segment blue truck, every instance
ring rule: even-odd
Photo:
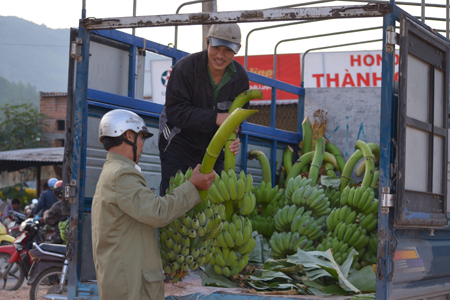
[[[160,165],[157,147],[158,123],[163,106],[145,99],[143,91],[145,83],[143,65],[147,56],[156,55],[172,58],[173,64],[188,53],[135,35],[125,33],[117,29],[159,26],[177,26],[237,22],[308,21],[355,18],[378,18],[383,29],[382,42],[382,77],[381,96],[377,103],[379,107],[380,138],[378,238],[376,284],[376,299],[450,299],[450,233],[447,191],[448,175],[448,134],[449,64],[450,41],[401,8],[393,0],[370,3],[356,3],[350,6],[327,6],[265,9],[261,10],[114,18],[87,18],[83,7],[79,28],[71,31],[71,54],[69,76],[67,126],[63,177],[65,184],[65,208],[70,214],[67,257],[69,261],[68,294],[65,299],[99,299],[92,257],[90,210],[95,188],[106,154],[98,140],[98,125],[103,115],[111,109],[126,108],[141,115],[154,135],[146,144],[140,161],[140,165],[149,185],[159,194]],[[307,90],[301,86],[296,86],[249,72],[250,80],[272,88],[270,127],[245,122],[242,127],[241,152],[236,161],[236,169],[253,173],[257,183],[261,178],[257,163],[247,160],[246,153],[252,149],[261,149],[267,154],[274,174],[280,170],[277,162],[282,161],[283,152],[287,145],[298,145],[302,139],[301,123],[305,115],[304,107]],[[286,91],[298,98],[298,126],[297,133],[276,129],[276,94],[278,90]],[[225,294],[197,295],[201,299],[267,297],[251,295],[229,295]],[[399,48],[399,82],[394,79],[395,48]]]

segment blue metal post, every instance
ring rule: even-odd
[[[393,46],[389,51],[386,46],[386,31],[388,26],[395,26],[395,13],[392,11],[384,16],[383,23],[383,47],[382,60],[383,58],[382,71],[381,106],[380,129],[380,157],[379,168],[380,172],[379,183],[379,195],[382,195],[383,187],[391,187],[391,168],[393,150],[391,141],[394,135],[394,131],[396,127],[394,115],[394,83],[395,51]],[[392,287],[392,283],[390,275],[393,267],[393,253],[390,253],[390,237],[392,228],[390,228],[390,218],[392,218],[392,212],[383,213],[381,207],[382,201],[379,202],[378,225],[377,278],[376,287],[376,300],[389,299]],[[390,0],[393,10],[396,9],[394,0]]]
[[[81,51],[82,60],[77,63],[76,79],[74,117],[74,135],[72,159],[72,169],[71,180],[76,180],[76,191],[75,198],[78,199],[78,207],[72,206],[70,214],[72,219],[72,223],[77,225],[76,235],[73,247],[72,259],[69,263],[69,276],[68,299],[75,299],[80,282],[81,266],[81,229],[82,223],[81,221],[84,203],[85,179],[86,163],[87,127],[87,103],[88,81],[89,55],[90,34],[86,29],[82,27],[80,22],[78,33],[79,38],[82,40]]]

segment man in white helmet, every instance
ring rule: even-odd
[[[159,145],[162,173],[160,192],[162,196],[169,186],[170,177],[174,176],[178,170],[184,172],[202,161],[209,143],[219,127],[229,115],[228,111],[234,99],[241,93],[249,89],[249,79],[246,71],[234,58],[241,46],[241,34],[239,26],[235,23],[215,24],[211,26],[206,39],[207,47],[204,51],[185,56],[173,67],[166,91],[166,99],[165,106],[162,112],[159,125]],[[224,158],[223,151],[216,161],[214,169],[218,174],[223,168]],[[239,151],[239,137],[230,146],[230,150],[236,155]]]
[[[99,129],[100,141],[108,152],[107,157],[98,181],[92,205],[92,238],[93,254],[100,299],[104,300],[117,299],[164,299],[164,278],[158,240],[157,228],[164,227],[196,206],[201,200],[198,190],[208,190],[215,178],[215,173],[205,174],[200,173],[200,164],[195,168],[189,181],[177,188],[170,194],[163,197],[157,196],[149,187],[137,164],[141,155],[145,139],[152,137],[142,118],[136,114],[127,110],[117,109],[105,114],[100,122]]]

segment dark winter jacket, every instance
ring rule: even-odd
[[[171,73],[166,92],[166,103],[160,119],[159,140],[159,150],[180,158],[193,167],[201,163],[207,147],[218,128],[216,124],[217,113],[227,112],[233,100],[241,93],[249,89],[249,83],[248,76],[244,68],[238,62],[233,61],[236,71],[231,78],[221,89],[217,99],[217,103],[214,103],[214,92],[207,68],[207,50],[186,56],[180,60],[174,67]]]

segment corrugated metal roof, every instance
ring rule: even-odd
[[[40,96],[45,98],[48,97],[67,97],[67,93],[57,92],[40,92]]]
[[[24,168],[31,167],[47,165],[55,165],[62,164],[64,155],[64,147],[53,147],[51,148],[41,148],[25,149],[6,151],[0,152],[0,171],[12,171],[19,170]]]

